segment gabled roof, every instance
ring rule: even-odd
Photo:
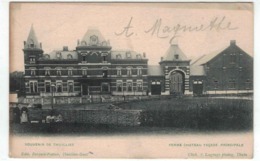
[[[32,48],[41,49],[40,44],[39,45],[38,40],[35,33],[33,26],[32,25],[27,39],[26,43],[24,47],[26,49]],[[33,43],[33,47],[32,45]]]
[[[97,28],[89,28],[78,45],[79,46],[95,46],[93,45],[98,46],[110,46],[109,41],[106,41],[102,34],[101,33]]]
[[[163,76],[164,74],[162,69],[161,66],[157,65],[148,65],[148,76]]]
[[[181,49],[179,48],[178,44],[171,44],[171,45],[168,49],[166,53],[163,57],[163,61],[175,61],[173,60],[180,61],[180,60],[183,61],[189,60],[188,59]],[[177,59],[175,55],[178,55],[178,57]]]
[[[194,61],[191,62],[190,73],[190,75],[194,75],[199,76],[205,75],[205,73],[204,69],[203,64],[205,64],[214,58],[228,47],[224,47],[226,48],[223,48],[219,50],[209,53],[211,54],[203,55]]]

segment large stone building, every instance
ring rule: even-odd
[[[24,54],[25,74],[24,78],[26,87],[26,97],[36,99],[40,102],[48,101],[49,96],[64,97],[82,97],[92,95],[145,95],[149,94],[154,95],[185,94],[202,94],[211,91],[244,90],[252,90],[253,82],[253,58],[246,53],[236,45],[235,41],[231,41],[230,46],[223,50],[203,56],[192,62],[186,56],[177,44],[171,44],[169,48],[161,59],[158,65],[148,65],[148,60],[145,53],[140,54],[134,51],[126,50],[122,51],[112,50],[110,42],[103,37],[99,30],[95,29],[89,29],[80,41],[79,39],[75,50],[69,50],[66,46],[61,50],[56,50],[49,53],[45,54],[42,48],[42,44],[39,43],[33,28],[31,28],[27,41],[24,42]]]

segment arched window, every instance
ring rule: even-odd
[[[59,59],[63,58],[62,57],[61,53],[59,52],[56,53],[56,58]]]
[[[30,47],[30,48],[34,48],[34,41],[31,39],[29,43]]]
[[[50,59],[50,55],[49,54],[45,54],[44,58],[46,59]]]
[[[82,45],[87,45],[86,41],[82,41],[81,44]]]
[[[136,59],[141,59],[141,54],[137,54],[136,57]]]
[[[117,67],[116,70],[117,68],[117,76],[121,76],[122,75],[122,71],[121,67]]]
[[[116,59],[121,59],[121,57],[122,59],[121,54],[117,54],[116,57]]]
[[[67,57],[67,59],[73,59],[73,56],[70,54],[68,54]]]

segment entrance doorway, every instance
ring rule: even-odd
[[[169,81],[170,85],[170,94],[183,94],[184,92],[184,74],[180,72],[176,71],[174,71],[170,73]]]

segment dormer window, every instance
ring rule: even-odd
[[[175,59],[178,60],[179,59],[179,55],[174,55]]]
[[[116,55],[116,59],[121,59],[121,57],[122,59],[121,54],[117,54],[119,55]]]
[[[29,46],[30,44],[30,48],[34,48],[34,42],[31,38],[30,42]]]
[[[131,57],[131,52],[126,52],[126,58],[130,59]]]
[[[56,53],[56,55],[57,59],[61,59],[62,57],[60,52]]]
[[[87,45],[86,41],[82,41],[81,44],[82,45]]]
[[[136,55],[136,59],[141,59],[141,54],[137,54],[139,55]]]
[[[73,56],[70,54],[68,54],[67,57],[67,59],[73,59]]]
[[[49,54],[45,54],[44,58],[46,59],[50,59],[50,55]]]
[[[91,45],[97,45],[98,43],[98,37],[96,35],[92,35],[91,37],[90,35],[90,39]]]

